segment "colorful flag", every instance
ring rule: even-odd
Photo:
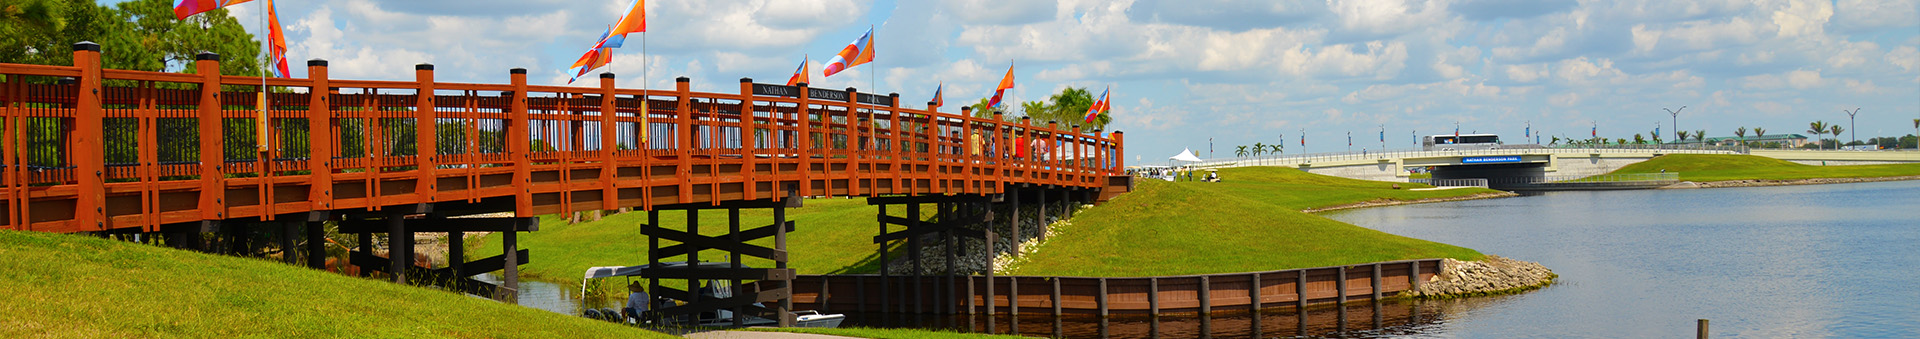
[[[1084,119],[1084,122],[1089,123],[1094,122],[1099,115],[1109,110],[1110,102],[1110,88],[1109,88],[1105,90],[1104,89],[1101,98],[1094,103],[1089,109]]]
[[[624,15],[610,30],[604,47],[613,48],[622,47],[625,38],[628,33],[642,32],[646,32],[647,21],[645,15],[644,0],[636,0],[628,13]]]
[[[943,83],[936,87],[936,91],[933,97],[930,101],[933,106],[939,106],[944,105],[943,96]]]
[[[286,41],[280,24],[277,18],[277,14],[272,0],[267,0],[266,4],[267,8],[268,28],[269,33],[268,40],[269,49],[268,51],[275,77],[285,78],[289,77],[289,71],[285,53],[287,49]]]
[[[594,69],[596,69],[610,63],[611,51],[605,44],[612,35],[612,30],[611,28],[603,34],[593,47],[569,67],[569,71],[573,73],[568,83],[571,84],[579,77]]]
[[[786,84],[788,86],[794,86],[800,83],[806,83],[810,82],[808,74],[808,59],[803,57],[803,61],[790,78]]]
[[[1014,68],[1010,64],[1009,69],[1001,82],[996,88],[994,94],[989,101],[989,106],[993,108],[999,108],[1004,94],[1004,91],[1013,87],[1014,87]]]
[[[183,20],[190,16],[201,13],[233,5],[249,2],[252,0],[177,0],[174,10],[177,20]]]
[[[1597,126],[1594,126],[1591,132],[1593,134],[1590,136],[1594,137],[1597,137]]]
[[[872,61],[873,55],[872,36],[872,28],[846,47],[827,63],[823,71],[823,76],[829,77],[849,68]]]

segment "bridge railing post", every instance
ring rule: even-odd
[[[530,189],[531,142],[530,119],[528,111],[527,70],[523,68],[514,68],[509,71],[511,84],[513,88],[508,114],[509,118],[502,130],[508,135],[507,145],[508,157],[514,162],[514,170],[511,184],[515,198],[515,217],[532,217],[532,209]]]
[[[419,197],[418,201],[428,203],[438,200],[436,196],[437,187],[435,178],[438,134],[436,133],[437,117],[435,98],[434,65],[425,63],[416,65],[417,107],[415,113],[416,152],[414,156],[418,175],[414,192]]]
[[[675,173],[680,184],[678,190],[678,200],[674,203],[690,203],[691,195],[684,192],[691,192],[690,173],[692,166],[691,158],[693,149],[698,144],[694,138],[694,133],[691,104],[690,78],[679,76],[676,80],[676,90],[678,98],[674,120],[674,130],[673,143],[667,146],[674,148],[674,153],[678,161]]]
[[[100,62],[100,45],[84,41],[73,45],[73,66],[81,69],[73,114],[74,139],[67,153],[68,159],[75,167],[74,179],[78,184],[79,191],[75,206],[75,227],[80,230],[103,230],[108,228],[103,224],[107,219],[104,213],[105,202],[104,197],[105,168],[104,159],[104,111],[102,107],[102,72]]]
[[[812,185],[813,179],[812,160],[816,151],[815,143],[818,139],[814,135],[812,112],[810,108],[811,103],[809,83],[802,82],[797,84],[798,102],[796,110],[797,135],[795,137],[796,157],[799,162],[797,168],[800,172],[802,178],[799,190],[801,196],[813,196]]]
[[[222,138],[209,136],[222,135],[220,90],[220,55],[212,53],[201,53],[196,55],[195,72],[201,76],[198,115],[198,131],[203,137],[199,138],[199,154],[201,188],[198,192],[200,219],[207,220],[216,220],[225,219],[225,207],[224,200],[225,184],[222,169],[224,162],[224,150]]]
[[[309,172],[309,201],[313,210],[322,211],[331,209],[332,166],[331,162],[334,158],[335,132],[333,125],[329,100],[331,93],[328,69],[328,61],[321,59],[308,60],[309,97],[308,104],[308,145],[309,149],[307,165]]]
[[[756,168],[759,161],[756,155],[761,154],[753,94],[753,79],[744,77],[738,82],[741,98],[738,109],[738,119],[737,123],[740,157],[743,164],[739,173],[743,179],[743,194],[750,199],[758,199],[757,183],[755,181]],[[779,197],[777,187],[770,197]],[[778,115],[769,109],[771,119]]]
[[[618,196],[615,181],[615,156],[618,150],[618,145],[616,125],[614,118],[617,114],[615,95],[615,73],[608,72],[600,74],[600,137],[599,154],[600,168],[597,180],[601,189],[601,205],[599,209],[603,211],[618,210]]]
[[[1124,163],[1124,132],[1117,130],[1110,133],[1111,145],[1110,145],[1113,155],[1112,168],[1109,169],[1114,173],[1123,173],[1125,168]]]

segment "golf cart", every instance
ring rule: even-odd
[[[590,307],[582,313],[584,317],[634,324],[688,324],[689,320],[686,315],[662,319],[654,311],[686,304],[688,300],[680,300],[662,296],[656,291],[650,291],[650,311],[644,313],[637,319],[628,319],[615,309],[594,309]],[[626,277],[630,283],[632,278],[651,279],[641,275],[649,267],[650,265],[591,267],[585,272],[581,287],[583,297],[591,281],[616,277]],[[822,314],[816,311],[789,311],[795,318],[794,327],[838,327],[845,317],[841,314]],[[711,300],[733,298],[735,289],[730,280],[711,279],[701,281],[702,287],[697,288],[699,300]],[[721,309],[698,313],[698,319],[691,325],[705,327],[731,327],[736,325],[733,310]],[[741,326],[777,326],[777,320],[750,314],[741,314]],[[732,269],[731,263],[715,262],[699,262],[695,269]],[[660,262],[661,268],[687,268],[688,262]],[[758,288],[756,283],[741,284],[748,294],[754,293]],[[758,303],[753,303],[754,308],[764,307]]]

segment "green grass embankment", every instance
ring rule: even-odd
[[[0,291],[6,291],[0,302],[0,337],[184,337],[491,338],[674,338],[667,335],[446,292],[346,276],[269,261],[206,254],[72,235],[0,231]]]
[[[1068,226],[1061,227],[1036,254],[1022,260],[1011,273],[1021,275],[1092,276],[1159,276],[1257,271],[1330,266],[1409,259],[1434,258],[1479,259],[1483,254],[1466,248],[1389,234],[1305,213],[1300,210],[1379,200],[1413,200],[1464,196],[1496,192],[1478,188],[1428,191],[1392,190],[1392,183],[1356,180],[1312,174],[1285,168],[1258,167],[1220,170],[1225,182],[1211,183],[1140,180],[1135,191],[1077,215]],[[1424,185],[1401,183],[1402,188],[1428,188]]]
[[[1907,176],[1920,175],[1920,163],[1875,165],[1821,166],[1807,165],[1760,156],[1742,155],[1670,154],[1619,168],[1609,174],[1658,173],[1662,170],[1679,173],[1681,180],[1700,182],[1739,180],[1792,180],[1822,178],[1861,178]]]

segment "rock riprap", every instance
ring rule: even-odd
[[[1557,276],[1549,269],[1538,263],[1523,261],[1492,255],[1488,255],[1483,261],[1463,261],[1452,259],[1443,259],[1440,273],[1414,290],[1402,292],[1403,296],[1426,298],[1439,298],[1508,293],[1542,287],[1551,284]]]

